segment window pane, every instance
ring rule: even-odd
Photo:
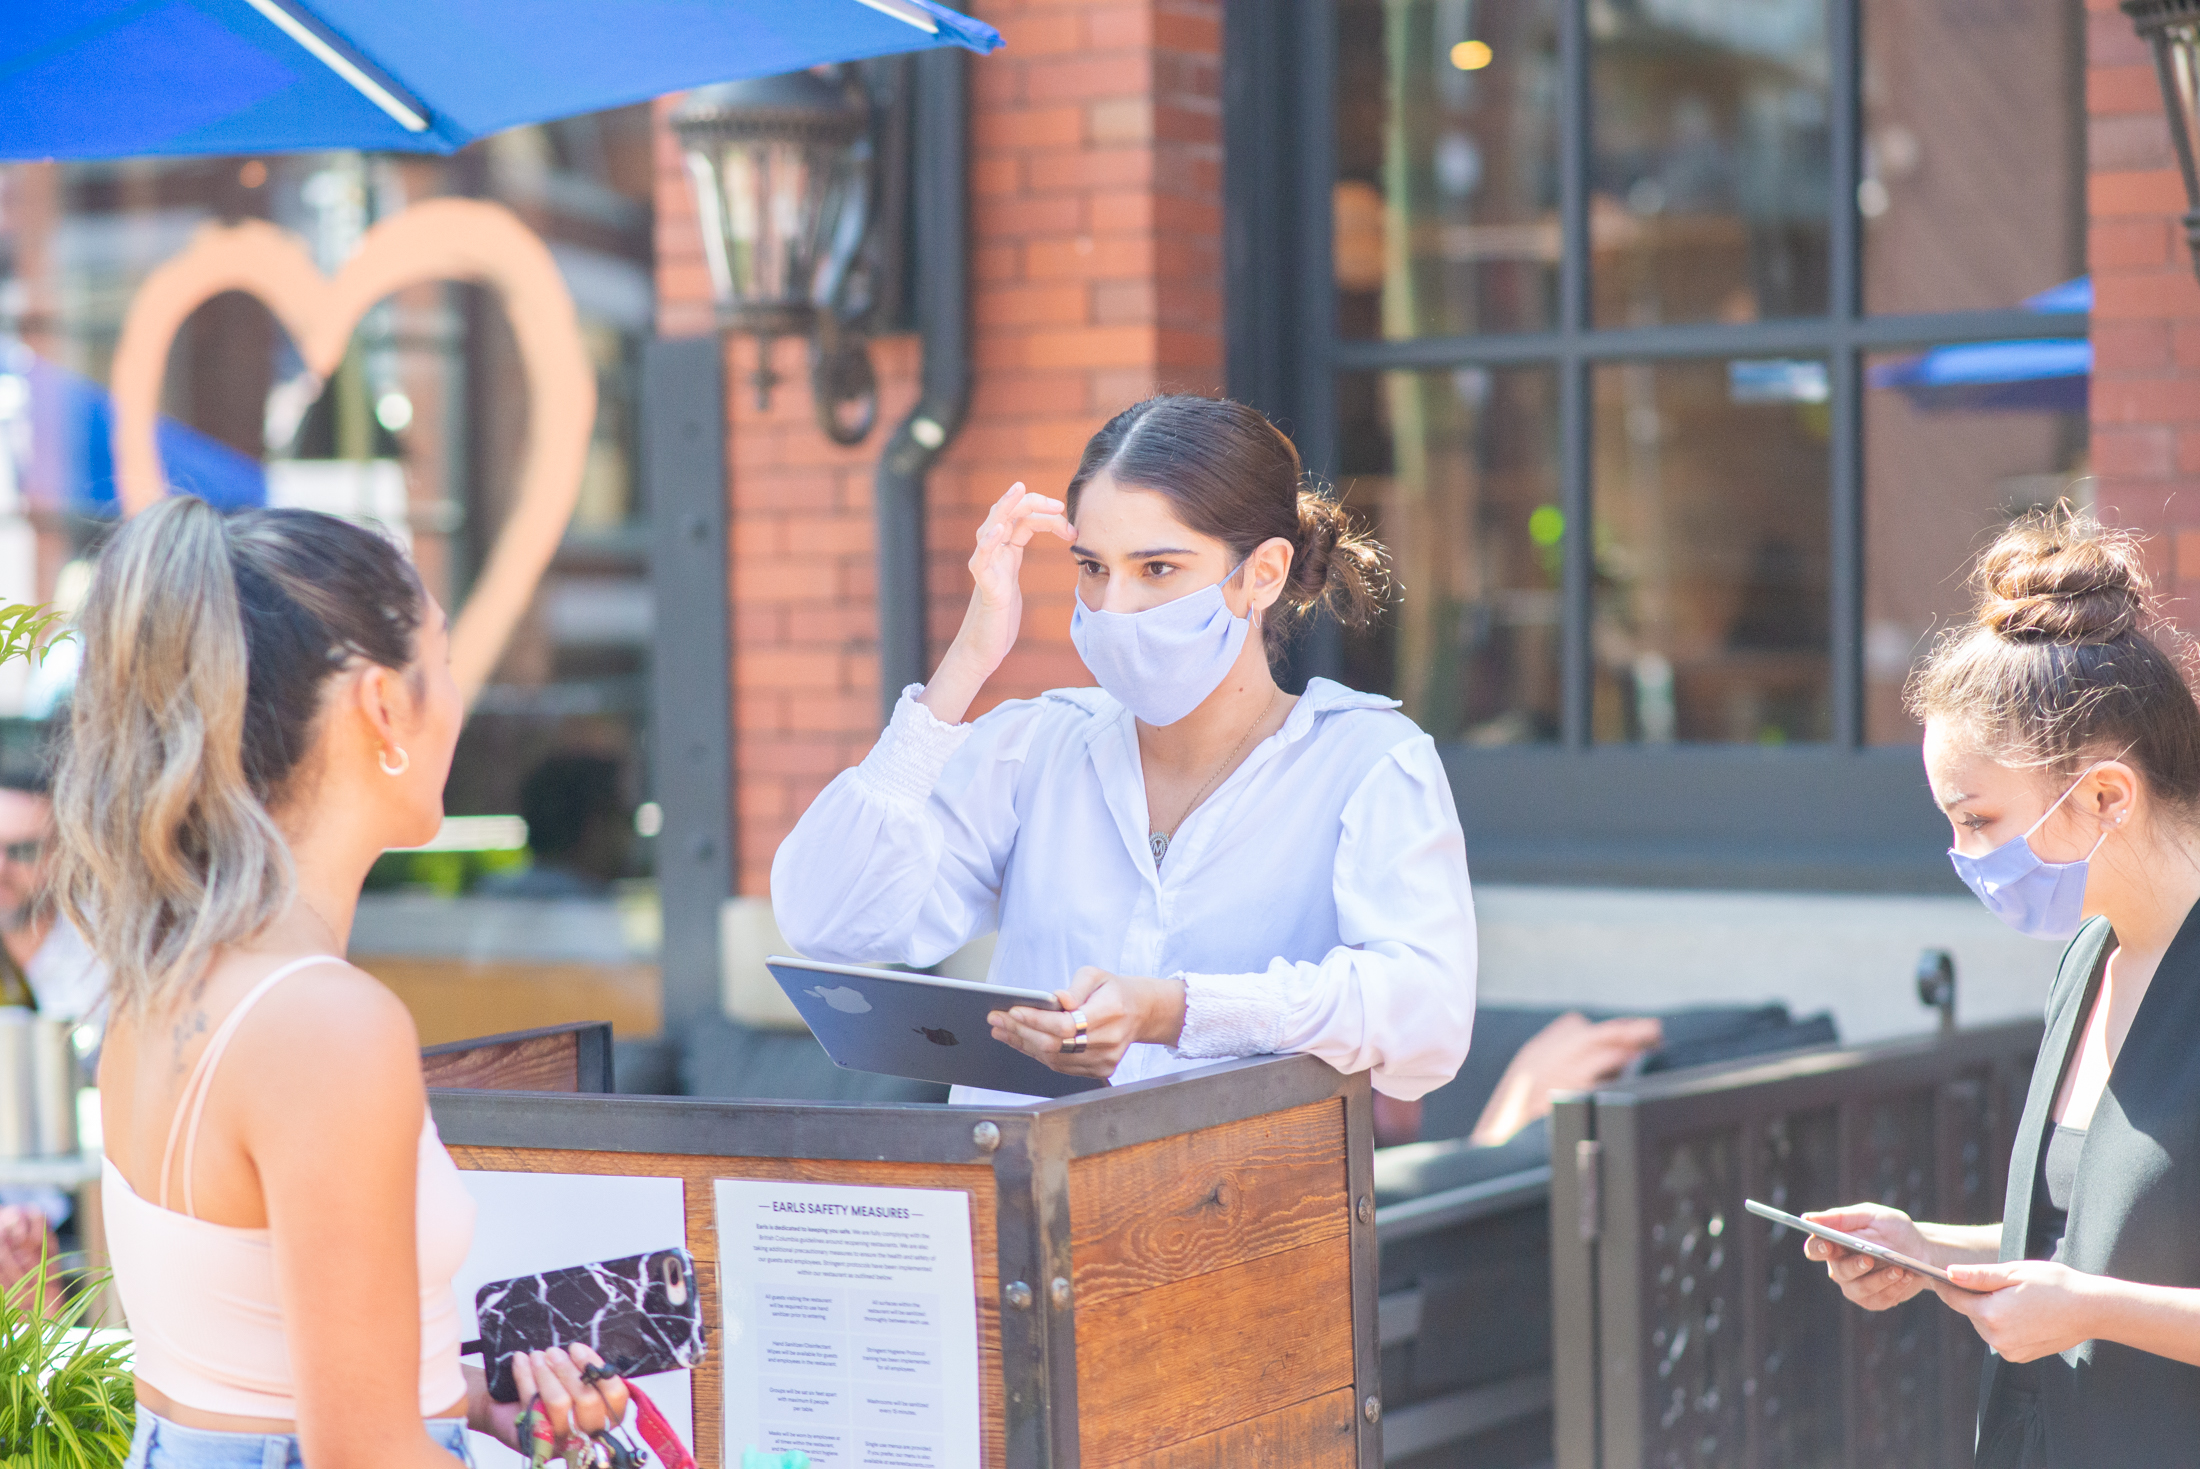
[[[1866,145],[1857,202],[1864,219],[1865,306],[1876,313],[2009,307],[2083,271],[2083,57],[2078,0],[1998,0],[1989,13],[1963,0],[1864,0]]]
[[[1532,330],[1554,326],[1559,231],[1557,222],[1555,21],[1551,0],[1341,0],[1338,5],[1337,180],[1334,190],[1334,264],[1341,336],[1360,339]]]
[[[1403,594],[1377,630],[1347,636],[1345,680],[1357,688],[1387,691],[1403,700],[1406,712],[1438,739],[1489,745],[1555,740],[1559,721],[1560,549],[1564,522],[1557,505],[1556,377],[1549,369],[1458,369],[1450,372],[1355,374],[1340,380],[1342,491],[1390,550]]]
[[[1596,563],[1594,737],[1601,742],[1742,742],[1768,745],[1830,738],[1828,431],[1828,374],[1814,359],[1610,364],[1594,372]]]
[[[1820,314],[1827,309],[1827,228],[1830,173],[1824,0],[1592,0],[1594,151],[1591,206],[1595,322],[1603,327],[1711,320],[1733,322]]]
[[[1866,561],[1864,648],[1866,739],[1873,744],[1916,744],[1922,733],[1902,707],[1903,683],[1938,631],[1967,620],[1972,600],[1965,578],[1972,558],[2011,518],[2068,496],[2081,502],[2090,495],[2085,377],[2040,375],[2053,363],[2056,344],[2042,343],[2028,378],[2022,359],[2010,360],[2004,382],[1933,387],[1933,379],[1982,375],[1956,369],[1987,362],[1998,344],[1889,355],[1869,362],[1865,401]]]

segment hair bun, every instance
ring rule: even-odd
[[[1976,624],[2009,641],[2090,644],[2110,642],[2135,630],[2147,612],[2149,583],[2139,539],[2134,533],[2104,529],[2092,516],[2064,508],[2028,516],[2008,528],[1983,555],[1974,576],[1979,596]]]
[[[1350,627],[1371,625],[1393,592],[1386,551],[1378,541],[1355,525],[1351,514],[1333,498],[1309,484],[1301,484],[1296,501],[1298,528],[1286,597],[1305,612],[1323,606]]]

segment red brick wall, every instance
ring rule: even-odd
[[[969,421],[929,480],[933,656],[953,637],[969,588],[964,562],[983,511],[1014,480],[1059,493],[1088,435],[1113,412],[1157,390],[1221,390],[1220,0],[994,0],[970,8],[1004,32],[1006,49],[971,61],[971,251],[976,382]],[[877,453],[912,398],[918,351],[913,338],[874,344],[886,395],[879,431],[855,450],[832,447],[811,425],[802,343],[778,343],[779,384],[768,412],[754,404],[755,344],[734,342],[728,364],[735,790],[741,893],[765,893],[772,852],[816,792],[876,739],[879,706],[870,481]],[[1026,564],[1025,636],[985,693],[987,703],[1090,680],[1066,640],[1073,577],[1065,551],[1051,542]],[[659,332],[670,336],[711,330],[711,311],[692,202],[670,134],[660,126],[658,206]]]
[[[2180,222],[2187,205],[2150,53],[2113,0],[2088,0],[2089,263],[2095,290],[2091,433],[2099,505],[2105,517],[2152,534],[2154,561],[2182,621],[2193,624],[2192,598],[2200,594],[2200,289]]]

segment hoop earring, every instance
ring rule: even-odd
[[[390,762],[387,750],[378,754],[378,764],[383,773],[392,777],[403,775],[409,768],[409,753],[401,746],[395,746],[397,761],[394,767]]]

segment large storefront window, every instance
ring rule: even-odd
[[[1594,373],[1596,547],[1593,736],[1597,743],[1721,742],[1773,744],[1828,739],[1830,707],[1827,607],[1827,444],[1825,363],[1777,359],[1606,364]]]
[[[78,599],[117,511],[107,380],[126,310],[142,281],[210,225],[264,219],[300,239],[325,273],[336,273],[374,225],[427,198],[459,194],[502,203],[546,243],[573,298],[600,399],[577,508],[563,544],[468,719],[445,798],[452,821],[433,850],[388,855],[372,876],[353,944],[411,1000],[435,991],[433,1018],[415,1005],[429,1040],[573,1017],[539,1004],[546,965],[582,1014],[615,1014],[628,1033],[655,1027],[654,932],[646,729],[652,610],[635,401],[640,348],[653,329],[651,137],[646,106],[500,133],[448,159],[313,155],[0,166],[0,601]],[[162,461],[170,484],[226,508],[271,504],[324,510],[374,524],[409,547],[433,596],[452,611],[463,605],[515,501],[530,406],[512,327],[486,287],[438,283],[406,287],[369,310],[327,382],[312,374],[266,307],[247,293],[220,295],[194,311],[174,341],[163,385]],[[48,716],[67,696],[66,656],[29,675],[0,673],[0,716]]]
[[[1471,7],[1456,0],[1345,0],[1338,24],[1359,38],[1339,51],[1338,179],[1334,199],[1338,330],[1342,336],[1390,338],[1541,330],[1557,324],[1557,230],[1556,7],[1552,0],[1486,0]]]
[[[1320,147],[1332,240],[1327,276],[1307,289],[1335,303],[1323,385],[1298,392],[1321,465],[1394,547],[1408,595],[1386,629],[1342,643],[1345,674],[1393,693],[1439,738],[1474,745],[1860,747],[1917,740],[1900,688],[1931,635],[1962,608],[1961,565],[1986,534],[2029,508],[2086,496],[2081,10],[2074,0],[2016,0],[1988,15],[1956,0],[1301,0],[1300,23],[1326,33],[1334,54],[1334,138]]]
[[[1922,732],[1903,707],[1903,686],[1936,637],[1968,621],[1973,595],[1960,571],[2008,520],[2068,498],[2082,502],[2086,488],[2087,417],[2084,376],[2068,373],[2008,385],[1933,381],[1961,374],[1966,363],[2023,350],[2039,359],[2035,372],[2071,355],[2074,344],[2051,342],[2007,346],[1988,344],[1876,355],[1867,362],[1864,420],[1866,511],[1864,638],[1866,743],[1915,744]]]
[[[1608,326],[1812,316],[1826,310],[1829,189],[1826,18],[1823,0],[1773,0],[1704,4],[1694,0],[1644,0],[1636,5],[1593,5],[1591,213],[1595,325]]]
[[[1559,724],[1561,513],[1557,507],[1556,382],[1549,370],[1467,368],[1441,373],[1396,372],[1353,376],[1340,385],[1341,451],[1353,507],[1371,518],[1408,593],[1390,619],[1347,643],[1345,675],[1355,686],[1389,688],[1402,700],[1409,715],[1439,739],[1481,745],[1555,741]]]
[[[1864,302],[1876,313],[1985,310],[2012,305],[2082,272],[2084,206],[2083,11],[2066,0],[2004,0],[1987,9],[1965,0],[1865,0],[1861,13],[1864,63],[1862,175],[1856,196],[1863,223]]]

